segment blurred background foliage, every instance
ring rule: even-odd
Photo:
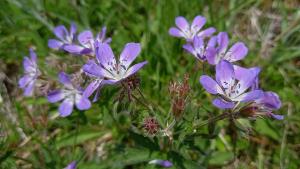
[[[64,168],[70,161],[77,160],[79,169],[120,168],[156,168],[146,163],[153,159],[167,159],[174,163],[174,168],[198,168],[278,168],[295,169],[300,167],[300,125],[300,68],[300,3],[296,0],[232,0],[228,1],[214,0],[68,0],[0,0],[0,7],[0,137],[0,168],[7,169],[21,168],[48,169]],[[54,26],[61,24],[68,26],[73,21],[78,25],[79,31],[90,28],[96,33],[105,25],[108,30],[108,35],[112,37],[111,45],[117,55],[127,42],[141,42],[143,51],[137,60],[148,60],[149,64],[138,73],[142,81],[141,89],[147,100],[153,104],[154,113],[135,102],[127,102],[119,106],[113,101],[118,95],[118,87],[108,87],[104,89],[99,102],[86,112],[75,111],[69,118],[57,118],[57,105],[48,103],[44,97],[24,98],[17,86],[17,80],[22,72],[22,57],[28,55],[28,47],[34,47],[38,55],[40,68],[46,70],[49,76],[55,79],[58,71],[51,62],[53,58],[60,64],[82,64],[81,58],[50,50],[47,46],[48,39],[54,37],[52,30]],[[168,36],[168,29],[174,25],[174,18],[180,14],[191,20],[198,14],[207,17],[207,26],[214,26],[219,31],[228,31],[232,41],[244,41],[250,49],[249,55],[240,64],[247,67],[258,66],[262,68],[260,85],[263,89],[278,92],[284,105],[277,113],[285,115],[285,121],[276,121],[268,119],[259,119],[255,121],[239,120],[241,126],[236,139],[226,120],[199,128],[193,128],[193,121],[201,121],[222,113],[211,105],[211,95],[206,94],[198,81],[203,66],[195,62],[193,56],[185,53],[181,47],[184,42]],[[174,128],[172,141],[167,137],[149,137],[142,129],[143,119],[150,115],[158,119],[163,128],[167,127],[165,118],[170,110],[171,100],[167,93],[170,81],[182,81],[185,73],[190,75],[189,83],[191,88],[187,107],[181,120]]]

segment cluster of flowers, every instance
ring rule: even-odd
[[[188,22],[184,17],[180,16],[175,19],[176,27],[169,28],[169,33],[171,36],[183,38],[186,40],[186,44],[182,46],[186,51],[196,57],[196,59],[202,62],[206,61],[211,65],[215,66],[215,80],[209,76],[203,74],[200,78],[200,82],[207,92],[217,96],[213,101],[213,105],[221,109],[230,109],[236,112],[238,111],[242,116],[255,118],[265,116],[280,120],[284,119],[282,115],[276,115],[271,112],[274,110],[281,108],[281,101],[276,93],[269,91],[266,92],[259,88],[258,82],[259,82],[258,76],[261,70],[257,67],[248,68],[244,68],[237,65],[233,65],[232,62],[242,60],[248,54],[248,49],[243,42],[234,43],[228,50],[229,42],[228,34],[225,32],[221,32],[216,35],[212,35],[217,31],[213,28],[202,29],[206,22],[205,16],[196,16],[191,25]],[[243,104],[241,107],[238,105]]]
[[[74,105],[80,110],[86,110],[91,107],[91,103],[89,97],[95,93],[94,101],[96,101],[99,95],[101,88],[105,85],[110,85],[117,84],[133,75],[147,63],[146,61],[131,66],[132,63],[140,53],[141,47],[139,43],[127,43],[124,48],[118,59],[116,59],[110,46],[111,38],[105,38],[106,30],[105,26],[95,38],[89,29],[76,35],[77,30],[75,24],[71,24],[70,31],[67,30],[66,27],[62,25],[55,27],[54,33],[58,39],[50,39],[48,42],[48,46],[52,49],[64,51],[74,55],[80,55],[78,56],[87,55],[92,56],[92,59],[88,60],[87,63],[82,66],[81,71],[86,75],[90,77],[91,83],[84,89],[79,84],[74,82],[70,76],[64,72],[60,72],[58,76],[60,83],[64,86],[60,89],[50,91],[47,95],[48,101],[52,103],[63,101],[59,107],[59,112],[60,116],[65,117],[72,113]],[[25,57],[23,63],[25,74],[19,81],[20,88],[24,89],[24,95],[29,96],[33,95],[34,87],[37,86],[36,82],[41,74],[41,72],[38,68],[37,63],[37,58],[35,53],[31,48],[30,53],[30,58]]]
[[[182,46],[186,51],[194,56],[199,61],[203,62],[207,61],[210,65],[215,66],[215,80],[207,75],[200,76],[200,82],[207,92],[217,96],[211,103],[215,106],[221,109],[228,109],[235,113],[238,112],[240,116],[249,118],[264,117],[270,117],[275,119],[282,120],[284,116],[271,113],[281,107],[281,101],[276,93],[268,91],[266,92],[259,88],[259,74],[261,70],[257,67],[245,68],[231,63],[244,59],[248,52],[248,49],[244,43],[240,42],[235,43],[229,48],[229,39],[226,32],[221,32],[214,36],[216,29],[212,27],[202,30],[206,22],[205,16],[196,16],[191,25],[187,21],[184,17],[178,16],[175,21],[177,27],[170,28],[169,34],[176,37],[185,38],[186,44]],[[75,24],[71,24],[69,32],[63,24],[54,28],[54,33],[57,38],[48,40],[48,46],[53,49],[67,52],[74,55],[81,56],[86,55],[91,56],[81,68],[79,72],[89,77],[90,83],[83,88],[80,83],[76,83],[72,77],[64,72],[60,72],[58,76],[59,81],[63,86],[59,89],[52,90],[47,93],[48,101],[52,103],[61,101],[58,113],[63,117],[69,116],[72,112],[75,105],[78,110],[88,110],[91,106],[90,97],[94,94],[93,102],[98,99],[101,88],[106,85],[113,85],[121,83],[133,77],[147,62],[146,61],[131,65],[141,51],[141,47],[139,43],[127,43],[118,58],[115,57],[110,46],[111,38],[106,38],[106,27],[94,37],[93,33],[89,29],[76,35],[77,29]],[[39,86],[38,80],[42,73],[37,65],[37,57],[34,51],[30,48],[30,57],[25,57],[23,63],[25,74],[19,79],[19,87],[23,89],[25,96],[32,96],[35,87]],[[180,113],[184,108],[185,100],[189,87],[186,80],[183,86],[173,84],[173,88],[179,91],[180,96],[184,99],[178,99],[178,93],[173,91],[173,109]],[[172,166],[172,162],[160,160],[153,160],[149,164],[157,164],[166,167]],[[76,168],[76,162],[73,162],[66,168]],[[154,125],[146,126],[152,129]],[[151,124],[154,120],[150,120]]]

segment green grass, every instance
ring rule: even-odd
[[[168,159],[174,163],[174,168],[260,168],[278,168],[295,169],[299,167],[300,119],[300,26],[299,3],[295,1],[234,0],[230,1],[178,0],[98,0],[50,0],[1,0],[0,5],[0,92],[2,100],[0,104],[0,168],[6,169],[23,168],[39,168],[60,169],[73,160],[79,161],[78,167],[82,169],[117,168],[156,168],[146,163],[153,159]],[[57,112],[57,104],[49,104],[44,97],[24,98],[17,86],[17,80],[22,72],[22,57],[28,55],[29,46],[36,48],[41,69],[45,70],[52,79],[56,79],[57,69],[46,60],[55,58],[61,64],[83,64],[82,59],[48,49],[47,40],[54,37],[52,31],[53,27],[60,24],[69,25],[73,20],[81,31],[90,27],[96,34],[105,24],[112,39],[111,45],[116,55],[120,53],[127,42],[138,42],[142,44],[142,52],[136,62],[146,60],[150,63],[138,73],[142,82],[140,87],[147,100],[153,104],[154,112],[148,110],[137,102],[127,102],[118,106],[113,101],[118,95],[118,87],[107,87],[103,90],[100,100],[90,110],[83,112],[75,111],[69,118],[52,118]],[[251,126],[249,133],[237,129],[238,134],[235,155],[234,148],[233,132],[229,129],[227,120],[199,128],[193,135],[192,120],[202,121],[222,113],[211,105],[212,96],[204,92],[198,80],[202,72],[201,64],[196,63],[195,59],[181,48],[184,41],[168,36],[168,29],[173,26],[175,17],[181,15],[191,20],[199,14],[207,18],[207,26],[213,26],[219,31],[225,31],[229,33],[232,42],[239,41],[245,42],[249,48],[249,55],[239,64],[247,67],[258,66],[262,68],[260,79],[261,87],[265,90],[278,92],[283,103],[282,108],[276,113],[285,115],[285,121],[276,121],[268,119],[259,119],[255,121],[244,120],[242,127]],[[174,141],[170,144],[166,137],[146,137],[141,128],[144,117],[153,114],[161,121],[164,128],[167,115],[170,110],[170,98],[168,94],[169,81],[182,81],[185,72],[191,76],[189,82],[191,89],[187,108],[184,113],[184,117],[174,129]],[[20,133],[25,133],[27,140],[23,140]]]

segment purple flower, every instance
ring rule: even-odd
[[[34,49],[30,49],[30,58],[26,57],[25,56],[23,62],[24,72],[24,76],[22,76],[19,80],[19,87],[23,89],[24,91],[24,95],[27,96],[32,96],[34,87],[37,79],[41,74],[37,66],[37,58],[36,53],[32,50]]]
[[[216,31],[215,28],[211,27],[206,29],[202,31],[200,31],[203,26],[205,25],[206,21],[205,17],[199,15],[195,17],[191,25],[190,26],[188,22],[185,18],[181,16],[176,17],[175,22],[177,28],[175,27],[171,27],[169,30],[169,34],[172,36],[176,37],[180,37],[184,38],[188,41],[190,42],[193,41],[194,37],[197,36],[204,37],[208,37],[210,36]]]
[[[54,49],[64,49],[64,48],[66,45],[73,44],[74,41],[76,36],[76,31],[77,29],[75,24],[73,23],[71,23],[70,29],[69,33],[68,31],[64,25],[60,25],[56,27],[55,27],[53,31],[56,36],[59,39],[49,39],[48,43],[48,47]]]
[[[83,66],[83,71],[95,78],[95,80],[86,88],[85,92],[85,96],[89,97],[95,90],[100,88],[103,84],[115,84],[129,77],[134,74],[146,64],[147,64],[147,61],[141,62],[130,67],[131,63],[136,59],[141,50],[140,43],[127,43],[120,56],[119,60],[116,60],[112,50],[108,44],[104,43],[99,43],[96,52],[96,58],[97,63],[94,61],[90,61]]]
[[[252,106],[256,113],[254,114],[259,115],[265,115],[273,118],[279,120],[283,120],[285,116],[273,114],[272,111],[277,110],[281,107],[281,102],[279,97],[276,93],[268,91],[263,93],[262,97],[258,98],[260,99],[255,100],[255,102]]]
[[[79,87],[74,86],[71,81],[69,76],[63,72],[62,71],[59,75],[59,80],[64,86],[64,88],[60,90],[55,90],[49,93],[48,96],[48,101],[52,103],[54,103],[63,100],[60,106],[59,107],[59,112],[60,116],[65,117],[71,114],[73,110],[74,104],[76,105],[77,109],[81,110],[85,110],[90,108],[91,104],[88,98],[84,97],[83,94],[83,90]]]
[[[227,50],[228,49],[229,41],[228,34],[225,32],[220,32],[217,36],[217,47],[210,48],[211,51],[208,53],[207,57],[208,63],[214,65],[218,64],[221,60],[226,60],[230,62],[234,62],[242,59],[246,56],[248,52],[248,49],[243,42],[238,42],[232,45],[232,47]]]
[[[65,50],[73,54],[79,55],[86,54],[94,55],[95,53],[96,45],[99,43],[109,43],[111,42],[111,38],[106,38],[105,33],[106,35],[106,27],[103,27],[101,32],[99,32],[95,39],[93,33],[89,30],[84,31],[79,34],[78,37],[79,45],[75,44],[67,45],[65,48]]]
[[[169,168],[173,166],[173,164],[169,161],[165,160],[161,160],[157,159],[156,160],[152,160],[148,163],[150,164],[154,164],[162,166],[160,167]]]
[[[193,40],[193,42],[183,45],[183,48],[193,55],[199,60],[202,61],[206,60],[206,55],[210,52],[215,52],[212,50],[209,49],[215,46],[217,41],[217,37],[215,36],[210,38],[210,39],[206,45],[205,44],[203,38],[198,36],[195,36]]]
[[[76,161],[71,162],[69,165],[68,163],[68,167],[67,165],[64,169],[76,169]]]
[[[261,97],[263,92],[260,90],[256,90],[248,91],[248,90],[254,82],[260,71],[260,69],[256,67],[247,69],[238,66],[234,66],[228,61],[223,60],[218,64],[216,66],[216,81],[210,77],[206,75],[202,75],[200,78],[200,82],[207,92],[219,96],[213,100],[213,104],[217,107],[221,109],[229,109],[234,107],[237,102],[246,102],[253,101]]]

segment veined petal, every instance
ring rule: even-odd
[[[202,75],[200,78],[200,82],[203,87],[204,87],[206,91],[212,94],[222,94],[223,92],[218,83],[210,77],[206,75]]]
[[[23,65],[25,72],[31,72],[35,70],[35,66],[33,62],[32,63],[32,59],[31,61],[28,57],[24,57],[23,61]]]
[[[97,51],[96,52],[96,56],[100,64],[101,64],[107,69],[112,68],[116,63],[115,57],[111,48],[108,44],[104,43],[100,43]]]
[[[63,41],[65,41],[66,37],[68,36],[68,32],[65,26],[64,25],[60,25],[54,28],[54,33],[56,36],[58,38]]]
[[[91,103],[89,99],[80,95],[77,95],[76,98],[76,105],[77,109],[82,110],[86,110],[90,108],[91,107]]]
[[[27,85],[25,88],[24,92],[24,96],[32,96],[33,95],[33,91],[35,84],[35,80],[31,80]]]
[[[230,61],[231,62],[237,61],[242,59],[246,56],[248,52],[248,48],[246,47],[244,43],[240,42],[236,43],[228,50],[228,51],[225,56],[226,60]]]
[[[56,90],[49,92],[49,94],[47,96],[47,98],[50,103],[54,103],[59,101],[63,99],[64,99],[64,94],[60,91],[62,90]]]
[[[177,17],[176,16],[175,22],[176,26],[182,30],[185,31],[189,29],[189,24],[185,18],[181,16]]]
[[[281,106],[281,102],[279,97],[276,93],[268,91],[269,92],[264,92],[262,96],[263,97],[261,97],[254,102],[261,104],[262,104],[267,107],[271,109],[275,109],[276,110],[280,108]]]
[[[32,79],[33,78],[28,75],[24,75],[24,76],[20,78],[18,83],[20,88],[25,88],[25,87]]]
[[[96,79],[98,80],[95,80],[89,84],[85,90],[84,89],[83,96],[87,98],[91,96],[95,91],[96,90],[101,87],[100,85],[103,80],[104,79],[99,80],[101,79]]]
[[[178,37],[183,37],[182,32],[178,29],[174,27],[172,27],[169,29],[169,33],[171,36]]]
[[[186,51],[194,55],[196,55],[196,53],[194,47],[189,43],[185,44],[184,43],[183,47]]]
[[[120,56],[120,64],[124,65],[127,69],[128,67],[136,58],[140,52],[141,51],[141,47],[139,43],[127,43],[122,52]]]
[[[67,73],[61,72],[60,72],[58,76],[59,77],[59,81],[67,87],[72,87],[73,86],[70,78],[69,75],[65,74]]]
[[[208,37],[210,37],[214,32],[215,34],[216,30],[214,27],[209,27],[211,28],[204,29],[204,30],[199,32],[198,35],[199,36],[203,38]]]
[[[141,62],[130,67],[127,71],[124,78],[123,79],[128,77],[134,74],[139,70],[145,65],[149,62],[145,61],[143,62]]]
[[[232,98],[233,102],[234,101],[246,102],[253,101],[259,98],[263,95],[263,91],[261,90],[254,90],[246,93],[244,93],[240,95],[235,98]]]
[[[234,68],[235,78],[239,80],[238,84],[236,86],[239,93],[242,93],[247,90],[250,86],[254,84],[256,79],[257,78],[260,71],[260,68],[256,67],[250,68],[248,69],[238,66],[235,65]]]
[[[58,50],[59,49],[64,45],[61,41],[54,39],[49,39],[48,42],[48,47],[54,49]]]
[[[193,21],[191,26],[191,30],[194,32],[198,32],[204,25],[206,22],[206,18],[202,16],[199,15],[195,17]]]
[[[94,39],[93,34],[90,30],[85,31],[81,32],[78,36],[78,40],[80,43],[80,44],[84,45],[88,44],[92,44],[93,42],[93,37]]]
[[[223,86],[223,88],[227,89],[231,87],[232,87],[234,80],[234,70],[233,66],[230,62],[223,60],[218,64],[216,66],[216,79],[219,84]]]
[[[225,53],[225,52],[228,47],[229,41],[228,34],[225,32],[220,32],[218,35],[218,39],[217,39],[219,47],[218,48],[218,53]]]
[[[232,102],[228,102],[222,99],[218,98],[217,98],[213,100],[213,105],[221,109],[230,109],[234,107],[236,105]]]
[[[214,48],[216,46],[217,40],[217,36],[214,36],[210,38],[207,44],[207,48]]]
[[[63,48],[64,50],[70,53],[75,54],[81,54],[81,53],[85,48],[81,46],[77,45],[65,45]]]
[[[61,117],[65,117],[70,115],[71,114],[73,110],[73,106],[74,104],[71,100],[67,99],[65,99],[61,104],[59,107],[59,113]]]
[[[102,78],[105,77],[107,77],[109,73],[100,66],[98,65],[94,62],[88,62],[88,63],[84,65],[82,69],[83,69],[83,71],[91,75]]]
[[[195,36],[193,40],[193,44],[195,49],[203,48],[204,50],[204,45],[203,38],[199,37],[200,36]]]
[[[218,63],[217,60],[217,56],[216,49],[214,48],[207,48],[206,51],[205,55],[206,53],[206,58],[209,64],[214,65],[216,65]]]

